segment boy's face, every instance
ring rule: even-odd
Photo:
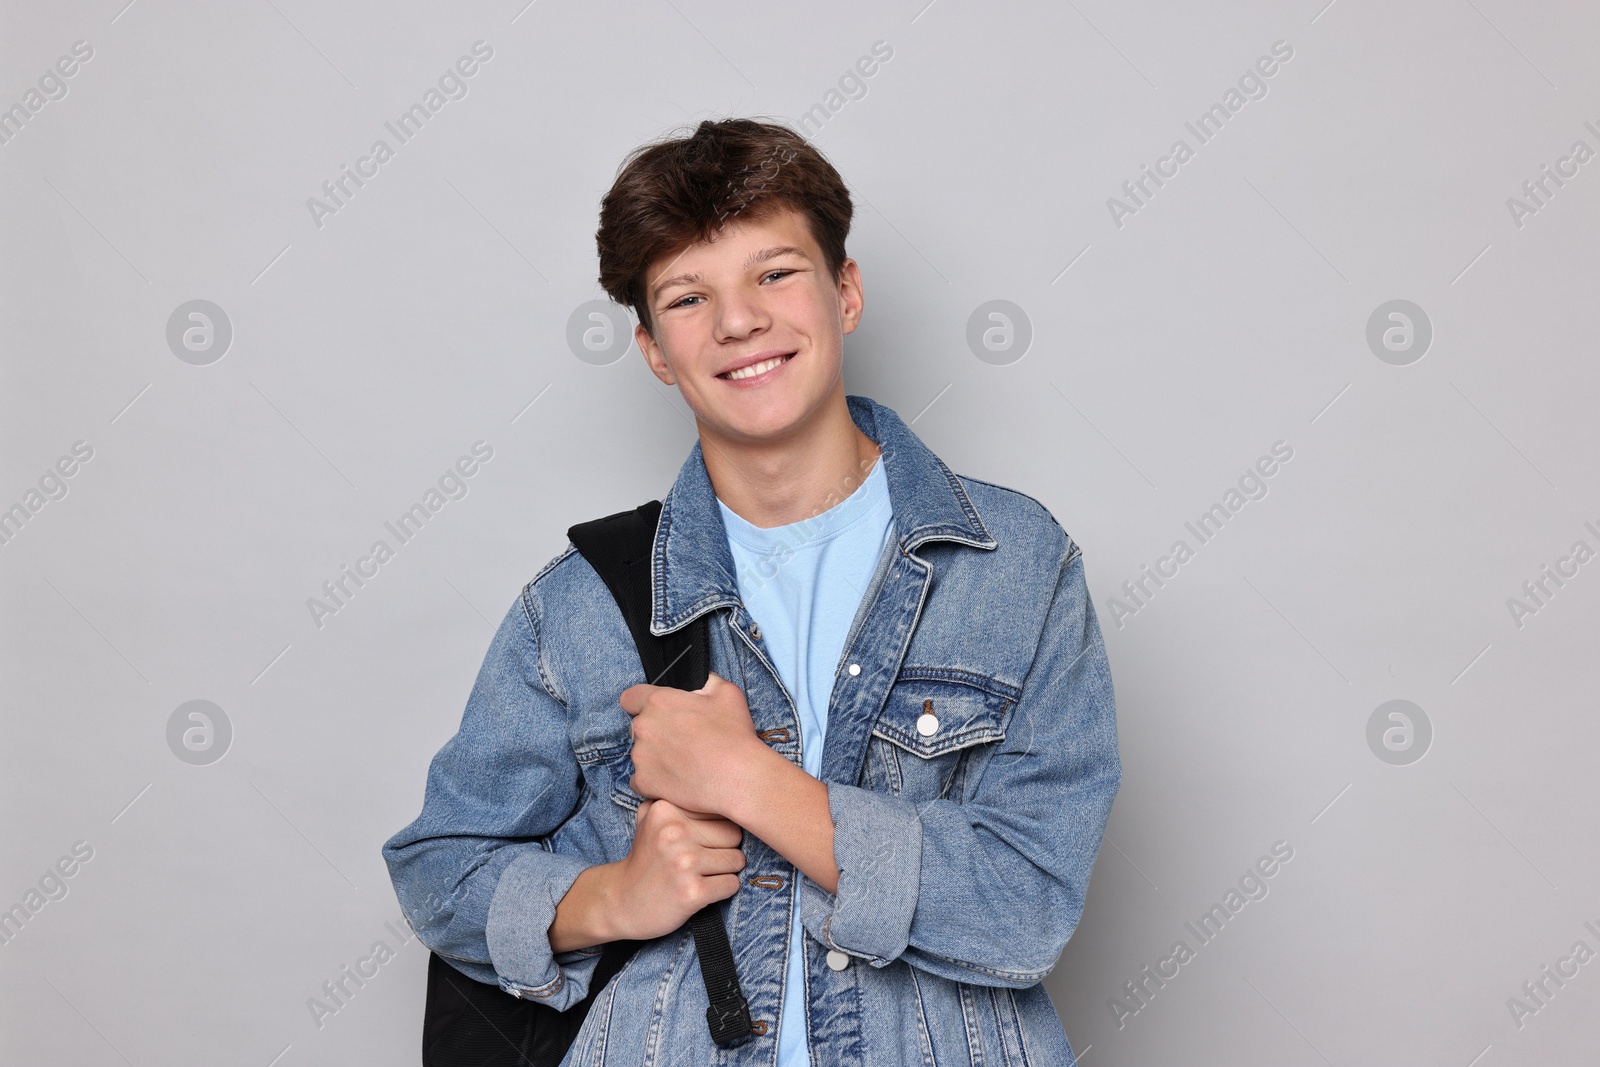
[[[835,283],[802,214],[786,207],[763,219],[730,222],[714,239],[652,262],[644,278],[655,335],[637,326],[636,339],[653,372],[664,383],[678,386],[703,430],[734,443],[777,443],[805,425],[838,393],[842,400],[842,336],[856,329],[863,305],[858,265],[847,258]],[[782,358],[780,365],[764,369],[760,364]],[[728,377],[743,368],[746,378]]]

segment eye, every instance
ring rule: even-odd
[[[763,276],[763,281],[772,277],[775,275],[784,276],[797,272],[791,269],[776,269],[769,272]]]
[[[685,301],[692,300],[699,300],[704,298],[691,295],[680,299],[668,305],[668,308],[673,308],[687,306],[692,306],[685,303]]]

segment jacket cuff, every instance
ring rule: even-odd
[[[830,814],[834,825],[834,853],[840,873],[836,892],[831,894],[806,877],[801,880],[800,918],[804,928],[826,947],[867,959],[875,967],[887,966],[906,949],[920,886],[922,826],[914,803],[904,798],[830,781],[827,785]]]
[[[503,869],[490,901],[485,929],[488,951],[502,990],[520,998],[533,1000],[563,1011],[587,996],[589,983],[604,946],[552,954],[548,932],[559,903],[579,875],[593,864],[577,857],[538,849],[527,851]]]

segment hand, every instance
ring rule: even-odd
[[[711,672],[704,687],[694,691],[644,684],[632,686],[620,693],[619,702],[631,716],[633,774],[628,785],[642,797],[669,800],[679,808],[705,814],[730,815],[752,778],[752,769],[777,754],[757,736],[743,692],[734,684]]]
[[[746,865],[746,854],[739,848],[744,832],[738,825],[718,816],[682,809],[665,800],[646,800],[638,807],[634,839],[629,855],[618,863],[614,885],[617,896],[613,923],[614,939],[649,939],[676,931],[705,905],[734,896],[741,882],[736,873]]]

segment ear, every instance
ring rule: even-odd
[[[666,385],[676,385],[676,379],[666,358],[664,351],[641,322],[635,326],[635,340],[652,373]]]
[[[861,320],[864,304],[864,297],[858,264],[853,259],[847,258],[841,265],[838,282],[838,295],[841,323],[841,332],[845,334],[853,332]]]

